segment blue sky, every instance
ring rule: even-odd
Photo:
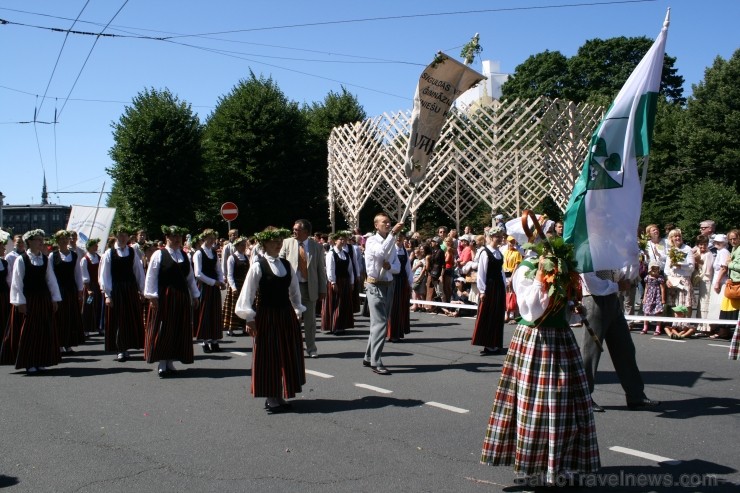
[[[703,78],[705,70],[717,56],[727,59],[740,45],[737,22],[740,17],[739,0],[665,0],[610,3],[603,0],[473,0],[454,3],[431,0],[420,2],[378,0],[369,2],[287,0],[282,2],[161,0],[78,0],[74,1],[0,0],[0,18],[11,23],[0,25],[0,45],[3,51],[0,79],[0,188],[7,204],[39,203],[44,169],[52,203],[95,205],[99,196],[92,191],[110,190],[111,181],[104,169],[112,164],[107,154],[113,143],[111,123],[117,121],[130,100],[145,88],[167,89],[192,105],[202,122],[239,79],[248,77],[250,69],[258,75],[271,76],[289,99],[302,103],[320,102],[329,91],[339,91],[343,84],[356,95],[369,116],[409,109],[420,72],[438,50],[459,57],[460,48],[478,31],[484,59],[499,61],[502,72],[510,73],[529,56],[548,49],[572,56],[587,39],[621,36],[657,37],[667,8],[672,8],[666,53],[677,58],[679,73],[684,76],[686,93]],[[56,32],[48,28],[99,32],[109,23],[105,33],[130,36],[110,38]],[[35,119],[40,122],[53,122],[57,113],[57,124],[19,124]],[[175,36],[165,41],[141,38]],[[604,3],[600,5],[563,6],[588,3]]]

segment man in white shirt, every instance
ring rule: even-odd
[[[617,292],[629,289],[630,279],[615,281],[619,273],[612,271],[599,271],[581,274],[583,294],[583,305],[586,310],[586,320],[599,340],[606,343],[614,368],[626,395],[628,409],[651,408],[657,406],[661,403],[648,399],[644,392],[644,383],[636,362],[636,352]],[[593,393],[595,375],[597,371],[602,349],[598,347],[589,332],[585,331],[582,350],[583,362],[590,392]],[[604,412],[603,408],[594,402],[592,402],[594,412]]]
[[[391,228],[391,222],[389,216],[383,213],[378,213],[374,219],[376,234],[367,239],[365,247],[365,260],[367,275],[365,288],[370,315],[370,332],[365,356],[363,360],[363,366],[369,367],[376,373],[382,375],[392,374],[382,363],[382,352],[384,345],[389,312],[392,304],[394,287],[393,282],[393,274],[399,274],[401,266],[395,250],[395,237],[403,228],[403,223],[399,223]]]

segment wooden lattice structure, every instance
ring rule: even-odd
[[[424,181],[415,194],[404,173],[404,162],[410,129],[411,111],[383,115],[333,129],[328,142],[328,178],[330,214],[333,228],[336,222],[334,212],[336,205],[352,228],[358,225],[360,212],[369,197],[373,197],[391,216],[400,219],[409,201],[413,230],[416,226],[416,213],[426,200],[432,200],[457,224],[482,201],[493,211],[498,210],[510,217],[520,215],[522,210],[534,207],[549,195],[562,210],[566,206],[586,155],[588,142],[603,114],[602,108],[568,101],[540,98],[535,100],[516,100],[504,103],[494,100],[484,105],[475,105],[465,109],[453,109],[443,129]]]

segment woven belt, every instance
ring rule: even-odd
[[[379,280],[375,278],[368,276],[366,280],[366,282],[370,284],[381,285],[387,285],[391,283],[393,281],[387,281]]]

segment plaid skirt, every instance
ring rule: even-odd
[[[571,330],[548,327],[536,328],[518,325],[511,340],[496,394],[483,445],[481,463],[493,465],[513,465],[516,475],[545,474],[547,482],[552,483],[559,474],[565,471],[593,472],[599,468],[600,460],[590,395],[579,347]]]
[[[729,354],[729,359],[738,360],[740,351],[740,321],[735,328],[733,336],[731,342]]]
[[[228,286],[226,296],[222,307],[223,321],[223,330],[239,330],[246,331],[246,320],[242,319],[236,315],[235,311],[236,303],[238,299],[240,291],[234,291]]]

